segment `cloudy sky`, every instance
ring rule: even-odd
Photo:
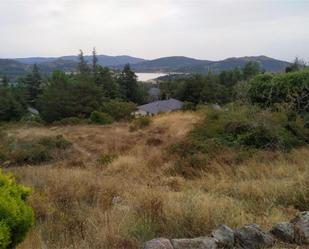
[[[181,55],[212,60],[248,55],[266,55],[277,58],[292,61],[296,55],[309,61],[309,0],[171,0],[0,0],[0,57],[55,56],[76,54],[81,47],[88,54],[94,45],[100,54],[117,55],[126,54],[150,59],[164,56]]]

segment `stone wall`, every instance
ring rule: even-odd
[[[264,231],[256,224],[251,224],[236,228],[234,230],[225,225],[220,225],[217,229],[213,231],[209,237],[202,237],[191,239],[172,239],[160,238],[145,242],[144,249],[221,249],[219,248],[228,249],[260,249],[273,247],[277,240],[289,243],[293,243],[301,245],[308,245],[309,249],[309,211],[306,212],[301,212],[289,222],[282,222],[274,224],[270,231]]]

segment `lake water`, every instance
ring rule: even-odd
[[[155,79],[159,77],[167,75],[166,73],[136,73],[137,77],[138,75],[138,80],[141,81],[147,81]]]

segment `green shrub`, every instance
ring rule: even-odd
[[[193,102],[185,101],[182,107],[182,110],[187,111],[192,111],[196,110],[196,106]]]
[[[249,83],[250,85],[249,96],[252,103],[257,104],[263,107],[272,107],[276,104],[283,104],[288,106],[288,108],[292,109],[298,112],[309,112],[309,107],[307,104],[309,101],[309,73],[308,69],[303,71],[277,74],[264,74],[258,75],[251,79]]]
[[[215,110],[205,107],[202,112],[205,116],[204,120],[194,128],[188,136],[182,141],[170,147],[170,151],[181,158],[175,166],[177,170],[187,172],[188,168],[193,169],[206,169],[211,160],[221,160],[221,163],[229,164],[238,163],[246,159],[252,155],[255,150],[271,150],[288,151],[295,147],[309,143],[309,129],[305,128],[305,123],[303,118],[298,115],[291,120],[289,113],[282,111],[273,111],[265,110],[252,106],[243,106],[234,104],[230,104],[219,110]]]
[[[150,117],[140,117],[135,119],[134,119],[131,124],[130,129],[132,131],[139,129],[145,128],[146,127],[150,125],[152,121]]]
[[[101,154],[97,160],[99,163],[105,166],[111,163],[116,159],[117,159],[118,156],[115,154]]]
[[[0,170],[0,249],[15,248],[16,245],[23,241],[27,233],[32,226],[33,225],[34,217],[32,209],[26,204],[26,200],[30,194],[30,189],[16,184],[14,180],[11,176],[2,174]]]
[[[41,123],[43,122],[39,115],[28,114],[24,116],[23,116],[20,121],[26,123]]]
[[[89,122],[85,119],[80,118],[76,117],[67,117],[69,118],[65,118],[58,121],[53,122],[53,125],[60,126],[72,125],[76,125],[85,124]]]
[[[131,114],[136,110],[136,104],[135,104],[131,102],[127,102],[114,100],[109,100],[111,101],[105,102],[103,103],[101,107],[101,111],[108,114],[116,120],[129,120],[133,117],[132,116]]]
[[[101,124],[106,125],[104,124],[109,124],[113,123],[114,120],[113,119],[109,114],[101,112],[95,111],[91,113],[90,120],[94,123]]]

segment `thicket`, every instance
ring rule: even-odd
[[[108,114],[114,119],[118,121],[121,120],[130,120],[132,117],[132,111],[133,113],[136,109],[136,104],[132,102],[127,102],[119,100],[112,100],[104,102],[103,103],[100,108],[100,111]]]
[[[27,138],[15,138],[11,136],[10,137],[2,133],[0,136],[0,163],[4,163],[12,165],[37,164],[47,162],[59,156],[59,152],[63,151],[69,147],[70,143],[61,136],[49,137]]]
[[[119,109],[125,108],[126,110],[134,105],[126,105],[122,103],[130,103],[143,104],[148,98],[148,94],[145,87],[137,82],[137,77],[127,64],[121,72],[108,69],[97,64],[97,60],[95,50],[93,54],[93,61],[92,65],[86,64],[82,50],[79,56],[78,72],[75,74],[69,74],[59,71],[55,71],[50,77],[43,77],[40,73],[38,67],[34,65],[31,73],[25,76],[20,78],[16,84],[10,84],[5,76],[0,85],[0,121],[18,121],[25,115],[27,115],[27,108],[30,107],[38,110],[43,121],[50,123],[68,118],[76,117],[82,119],[88,119],[93,111],[98,111],[107,112],[99,109],[105,105],[118,104],[111,107],[117,107],[117,111],[109,114],[117,120],[122,119],[119,115],[125,112],[119,113]],[[129,119],[126,113],[123,119]],[[112,112],[112,110],[107,111]]]
[[[269,109],[263,109],[257,106],[233,104],[230,104],[217,111],[210,107],[205,107],[199,110],[205,117],[203,121],[194,128],[184,140],[179,143],[172,146],[171,151],[180,157],[175,166],[176,172],[186,174],[191,170],[198,169],[205,170],[211,162],[216,161],[220,163],[235,164],[249,158],[256,150],[289,151],[293,148],[309,143],[309,130],[306,126],[306,120],[299,115],[291,118],[288,112],[281,110],[273,111]]]
[[[102,112],[95,111],[91,113],[90,120],[94,123],[100,124],[104,125],[113,123],[114,120],[113,119],[109,114]]]
[[[19,243],[23,241],[27,233],[32,226],[34,221],[34,217],[32,209],[27,205],[26,201],[29,196],[31,192],[28,188],[16,184],[12,176],[3,174],[0,170],[0,249],[4,249],[15,248]]]
[[[256,104],[264,108],[269,107],[275,108],[276,106],[281,105],[290,110],[299,113],[305,113],[309,112],[309,70],[302,70],[304,71],[293,72],[278,74],[262,74],[255,77],[250,80],[248,88],[249,89],[248,93],[251,103]]]

